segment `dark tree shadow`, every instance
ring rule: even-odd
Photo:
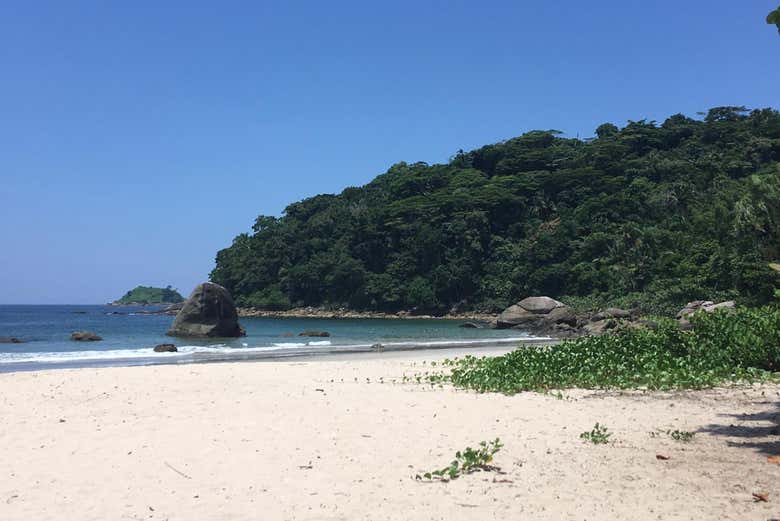
[[[771,406],[767,411],[751,414],[720,414],[719,416],[724,418],[724,424],[711,424],[697,431],[732,439],[726,439],[727,446],[753,449],[770,456],[780,456],[780,403],[765,402]],[[732,418],[733,422],[726,420],[726,418]]]

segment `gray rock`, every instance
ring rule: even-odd
[[[93,332],[87,331],[77,331],[72,333],[70,339],[73,341],[101,341],[102,337]]]
[[[234,337],[245,336],[245,331],[240,327],[235,305],[228,291],[222,286],[209,282],[200,284],[195,288],[178,313],[170,329],[167,334],[171,336],[186,337]]]
[[[608,308],[604,310],[605,315],[609,318],[616,318],[620,319],[625,318],[630,318],[632,313],[624,309],[616,308]]]
[[[680,319],[697,311],[704,307],[711,306],[715,304],[713,301],[698,300],[687,303],[685,307],[676,315],[676,318]]]
[[[545,315],[545,320],[555,324],[566,324],[570,326],[576,326],[578,322],[578,318],[572,309],[567,306],[557,307],[553,309]]]
[[[498,329],[511,328],[517,326],[521,326],[538,323],[540,317],[536,314],[526,310],[517,304],[511,306],[506,309],[497,317],[496,326]]]
[[[725,301],[720,303],[704,306],[703,305],[702,310],[709,313],[714,312],[719,310],[734,309],[735,307],[735,301]]]
[[[689,316],[697,312],[701,311],[709,313],[721,310],[730,310],[735,308],[735,301],[726,301],[718,303],[714,303],[713,301],[700,301],[702,300],[689,302],[676,316],[676,317],[680,323],[680,327],[684,330],[690,330],[692,327],[688,319]]]
[[[541,314],[546,314],[556,308],[565,306],[564,304],[554,299],[544,296],[539,296],[537,297],[528,297],[520,301],[517,305],[523,309],[532,313]]]
[[[165,344],[160,344],[155,346],[153,349],[154,352],[178,352],[178,351],[177,347],[173,344],[167,343],[163,343]]]
[[[330,337],[330,333],[325,331],[306,331],[299,333],[298,337],[299,336],[308,337]]]
[[[503,311],[496,320],[496,328],[501,329],[511,328],[524,330],[536,333],[547,333],[559,336],[574,336],[579,328],[579,318],[573,310],[564,304],[548,297],[529,297]]]

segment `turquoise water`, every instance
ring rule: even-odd
[[[138,314],[155,308],[63,305],[53,306],[6,306],[0,306],[0,337],[17,337],[27,342],[19,344],[0,344],[0,371],[26,370],[53,367],[76,367],[98,365],[131,365],[161,363],[182,363],[202,361],[269,358],[349,352],[371,352],[373,344],[381,343],[385,350],[475,347],[526,342],[537,339],[515,330],[468,329],[458,327],[461,321],[428,319],[320,319],[298,318],[242,318],[240,322],[247,332],[247,337],[232,339],[184,339],[168,337],[165,333],[173,321],[173,316]],[[77,330],[90,330],[104,338],[99,342],[75,342],[70,340],[70,333]],[[175,343],[179,353],[153,353],[152,347],[161,343]],[[330,338],[309,338],[296,336],[306,330],[329,331]]]

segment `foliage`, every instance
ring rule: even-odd
[[[452,309],[494,312],[526,296],[543,294],[558,298],[565,297],[590,306],[619,305],[656,313],[675,311],[692,299],[736,299],[743,303],[760,304],[771,301],[780,283],[780,274],[767,266],[780,258],[780,113],[772,109],[748,110],[740,106],[714,107],[700,120],[676,114],[659,125],[652,121],[631,121],[622,128],[612,124],[599,125],[596,138],[582,140],[562,137],[557,131],[539,130],[468,152],[460,151],[446,164],[398,163],[363,187],[351,187],[336,195],[320,195],[289,205],[282,217],[258,216],[251,233],[242,234],[218,254],[211,279],[227,288],[240,304],[273,309],[304,306],[345,307],[362,310],[444,313]]]
[[[580,434],[580,438],[588,441],[594,444],[604,444],[608,443],[611,434],[606,426],[601,425],[597,422],[594,427],[591,431],[587,431]]]
[[[650,432],[650,436],[654,438],[661,436],[659,435],[665,434],[672,438],[675,441],[686,443],[693,441],[696,433],[689,431],[682,431],[677,429],[673,430],[668,430],[664,431],[659,429],[658,430]]]
[[[780,367],[780,309],[769,306],[756,309],[740,308],[731,312],[697,313],[691,317],[692,331],[682,331],[673,320],[660,320],[656,328],[625,328],[608,335],[581,338],[550,346],[528,346],[502,356],[478,358],[471,356],[449,362],[449,380],[456,386],[484,392],[499,392],[510,394],[528,390],[539,391],[567,388],[613,389],[634,388],[661,389],[698,389],[734,381],[760,381],[770,378]],[[442,381],[442,375],[435,375],[436,384]]]
[[[144,286],[139,286],[129,291],[120,299],[114,303],[126,305],[131,304],[170,304],[182,302],[184,299],[178,292],[169,285],[165,288],[148,287]]]
[[[673,440],[685,443],[692,441],[695,435],[695,433],[688,431],[673,430],[668,432],[668,433]]]
[[[779,33],[780,31],[780,6],[778,8],[770,12],[767,16],[766,20],[767,24],[773,24],[777,26]]]
[[[467,446],[463,451],[456,452],[455,459],[446,467],[421,474],[416,475],[414,479],[421,480],[438,480],[446,482],[457,478],[462,475],[471,473],[478,470],[487,471],[498,470],[498,467],[489,464],[493,461],[493,457],[503,446],[499,438],[490,442],[482,441],[476,449]]]

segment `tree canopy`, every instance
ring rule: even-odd
[[[129,291],[120,299],[114,302],[116,304],[126,305],[133,304],[170,304],[182,302],[184,299],[178,292],[169,285],[165,288],[148,287],[144,286],[139,286]]]
[[[779,34],[780,32],[780,6],[778,8],[772,11],[767,15],[766,22],[769,24],[773,24],[777,26]]]
[[[667,311],[694,299],[734,298],[755,305],[772,300],[779,274],[768,266],[780,256],[780,113],[772,109],[748,110],[742,106],[715,107],[696,120],[677,113],[660,124],[646,120],[630,121],[621,128],[608,122],[597,127],[595,139],[563,138],[558,131],[538,130],[467,152],[460,150],[447,164],[398,163],[363,187],[350,187],[337,195],[321,194],[289,205],[281,217],[259,216],[250,232],[237,236],[230,247],[218,252],[211,278],[231,291],[239,305],[279,310],[299,306],[325,306],[384,311],[410,310],[437,313],[454,309],[496,311],[528,295],[546,294],[588,308],[609,304],[640,307],[648,311]]]

